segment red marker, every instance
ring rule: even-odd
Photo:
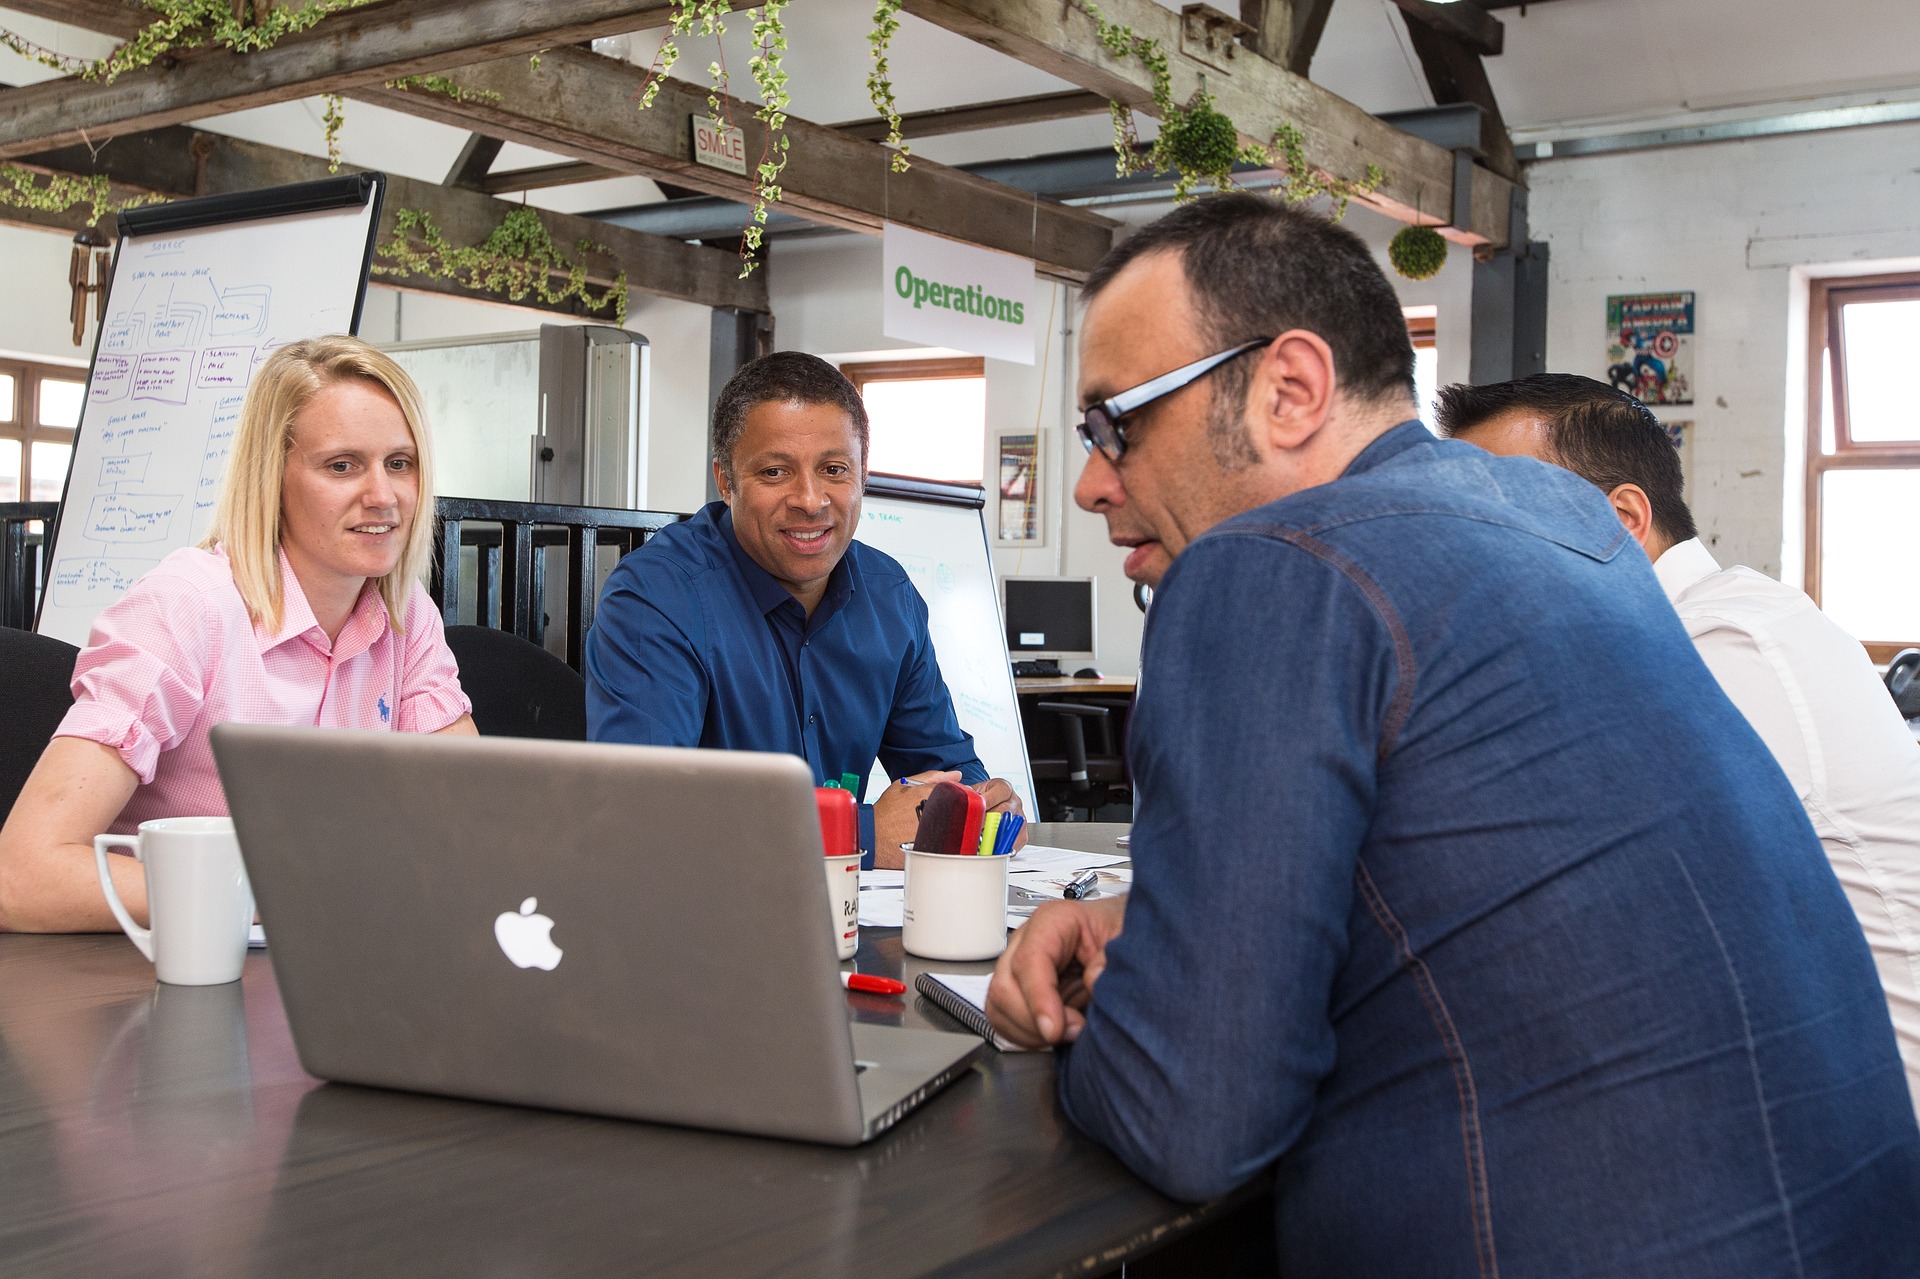
[[[839,975],[844,988],[854,991],[882,995],[903,995],[908,989],[904,983],[891,979],[853,972],[843,972]]]

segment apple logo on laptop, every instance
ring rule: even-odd
[[[548,971],[553,970],[561,960],[564,951],[553,943],[549,935],[555,921],[545,915],[536,913],[537,899],[529,896],[521,903],[518,912],[503,912],[496,918],[494,929],[497,942],[509,960],[521,969],[535,967]]]

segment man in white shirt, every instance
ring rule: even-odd
[[[1915,1103],[1920,1112],[1920,750],[1860,644],[1827,618],[1804,593],[1741,565],[1722,569],[1698,537],[1684,498],[1678,454],[1661,424],[1641,402],[1591,378],[1543,374],[1483,387],[1452,385],[1440,392],[1437,420],[1442,432],[1503,456],[1526,455],[1570,469],[1607,493],[1622,524],[1642,546],[1703,661],[1767,745],[1799,795],[1874,954]]]

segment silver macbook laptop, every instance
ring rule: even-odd
[[[297,1050],[305,1070],[326,1079],[846,1145],[871,1139],[967,1068],[986,1046],[977,1037],[851,1023],[834,953],[812,779],[805,763],[787,755],[223,724],[211,736]]]

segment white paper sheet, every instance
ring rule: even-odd
[[[1086,869],[1110,867],[1130,860],[1125,854],[1090,853],[1048,846],[1030,844],[1011,856],[1010,874],[1025,871],[1044,871],[1051,874],[1066,874],[1077,873]]]

